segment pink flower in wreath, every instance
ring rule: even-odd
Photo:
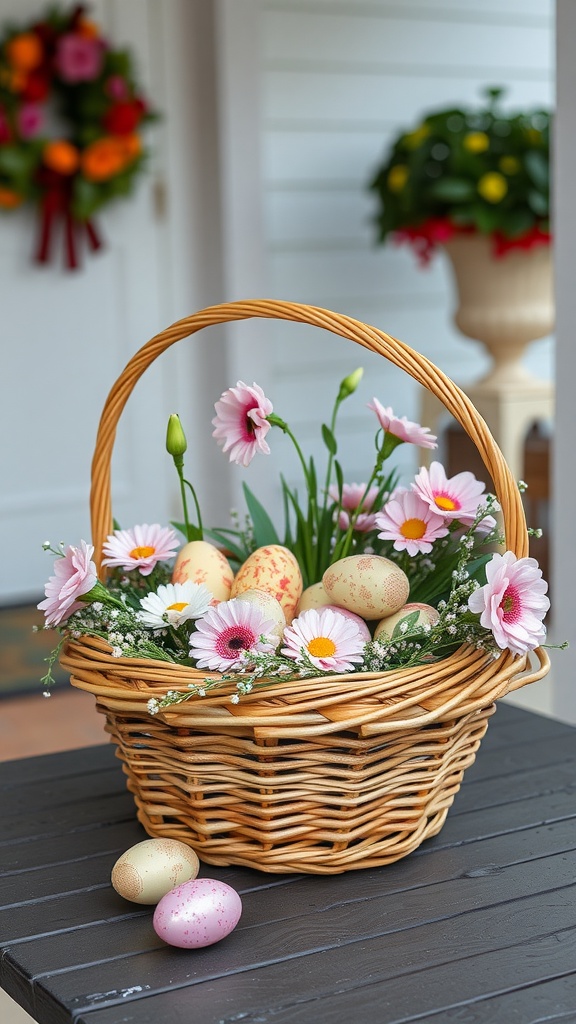
[[[368,532],[375,527],[375,517],[371,512],[379,490],[375,485],[366,492],[366,483],[353,483],[351,484],[343,484],[341,502],[341,508],[338,519],[339,528],[346,531],[350,524],[351,514],[361,509],[356,518],[354,528],[358,532]],[[336,505],[341,501],[337,486],[332,486],[329,491],[329,496]]]
[[[428,469],[422,466],[411,487],[428,505],[432,511],[448,520],[456,520],[464,525],[471,525],[475,518],[480,504],[482,504],[486,496],[484,483],[476,479],[470,471],[464,471],[448,479],[441,463],[433,461]],[[494,518],[487,515],[478,527],[487,531],[496,525]]]
[[[113,534],[108,536],[103,546],[104,557],[102,564],[113,567],[120,567],[128,571],[138,569],[143,577],[150,574],[158,562],[170,559],[175,553],[178,547],[178,540],[173,529],[155,524],[142,524],[127,530],[116,530]]]
[[[256,383],[250,386],[239,380],[236,386],[226,390],[215,404],[216,417],[211,421],[215,428],[213,435],[222,446],[224,452],[230,452],[230,461],[247,467],[257,453],[269,454],[270,450],[265,438],[270,428],[267,418],[273,411],[273,405]]]
[[[29,139],[35,137],[41,132],[44,126],[44,111],[42,106],[36,103],[24,103],[18,112],[17,119],[17,125],[20,136],[24,139]]]
[[[428,428],[408,420],[406,416],[396,417],[391,407],[383,407],[377,398],[373,398],[372,403],[368,403],[368,408],[375,412],[381,428],[387,433],[394,435],[400,442],[411,443],[420,447],[432,449],[437,447],[437,441],[436,436],[431,434]]]
[[[512,551],[507,551],[502,555],[496,552],[486,566],[487,583],[472,593],[467,603],[472,612],[480,615],[480,622],[483,627],[491,630],[498,645],[502,650],[509,649],[513,654],[522,655],[537,647],[545,640],[546,632],[543,619],[550,606],[549,598],[545,597],[548,587],[536,560],[530,557],[518,558]]]
[[[68,619],[71,614],[82,606],[82,602],[78,599],[93,589],[97,582],[96,566],[92,559],[94,547],[82,540],[79,547],[70,546],[66,548],[62,557],[57,559],[54,564],[54,574],[48,581],[45,587],[46,598],[37,605],[38,609],[44,611],[47,626],[56,626]]]
[[[55,66],[62,80],[70,84],[91,81],[98,77],[102,69],[104,58],[104,47],[101,39],[89,37],[75,32],[63,34],[58,40],[55,58]]]
[[[419,553],[431,553],[434,541],[447,535],[449,531],[442,517],[432,512],[426,503],[416,493],[399,487],[376,516],[376,523],[381,532],[377,536],[382,539],[394,541],[394,549],[399,551],[406,550],[412,558]]]

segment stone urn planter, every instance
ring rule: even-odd
[[[549,335],[554,326],[554,302],[551,246],[539,245],[527,250],[513,250],[500,257],[494,257],[491,239],[482,235],[460,235],[442,244],[451,264],[457,291],[458,304],[454,314],[454,321],[463,335],[480,341],[491,355],[492,365],[488,374],[473,387],[488,393],[518,389],[524,392],[528,384],[540,384],[522,365],[523,355],[530,342]]]

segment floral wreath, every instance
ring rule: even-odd
[[[35,256],[40,263],[49,261],[56,226],[63,229],[67,268],[78,267],[77,244],[82,234],[91,250],[100,248],[101,242],[92,217],[112,199],[130,194],[147,155],[141,137],[141,127],[154,117],[135,82],[132,57],[128,51],[112,48],[93,21],[87,19],[82,5],[67,11],[52,7],[47,15],[22,27],[9,26],[0,39],[0,210],[10,211],[29,201],[39,208],[39,234]]]

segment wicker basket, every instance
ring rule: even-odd
[[[465,647],[437,664],[381,673],[345,675],[279,683],[262,691],[255,690],[234,705],[226,685],[151,718],[146,702],[205,677],[206,673],[161,662],[112,657],[106,643],[87,638],[69,642],[61,659],[75,686],[93,693],[124,766],[140,822],[151,836],[179,838],[193,847],[204,862],[215,865],[242,865],[271,872],[335,873],[390,863],[408,854],[440,830],[468,765],[472,764],[497,698],[546,674],[549,659],[541,649],[535,652],[539,666],[528,671],[527,658],[504,653],[497,661],[482,651]],[[464,394],[430,362],[399,341],[370,326],[323,309],[286,302],[261,300],[231,303],[205,309],[159,333],[132,358],[114,386],[103,410],[92,467],[91,509],[93,541],[97,554],[111,529],[110,466],[117,421],[132,390],[144,370],[170,345],[206,326],[255,317],[294,321],[322,327],[386,357],[435,394],[465,429],[477,447],[492,478],[502,509],[508,547],[519,557],[527,555],[528,538],[519,491],[489,430]]]

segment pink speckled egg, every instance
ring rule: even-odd
[[[345,557],[332,564],[325,572],[322,579],[324,589],[331,599],[331,603],[354,612],[366,620],[376,620],[395,613],[407,600],[409,593],[409,584],[408,577],[396,563],[382,556],[371,554],[359,554]]]
[[[257,549],[251,554],[238,571],[232,585],[230,598],[240,598],[245,591],[255,589],[269,593],[280,603],[288,624],[292,621],[302,592],[303,584],[302,575],[296,558],[289,549],[281,545],[270,544]]]
[[[203,540],[190,541],[182,547],[177,556],[172,575],[172,582],[182,583],[188,580],[200,584],[205,584],[213,595],[214,603],[229,600],[233,579],[233,573],[227,560],[223,553],[212,544]]]
[[[168,944],[182,948],[202,948],[218,942],[232,932],[241,917],[242,905],[240,897],[234,889],[225,883],[214,879],[200,878],[184,883],[166,894],[157,905],[153,919],[153,926],[156,934]]]

